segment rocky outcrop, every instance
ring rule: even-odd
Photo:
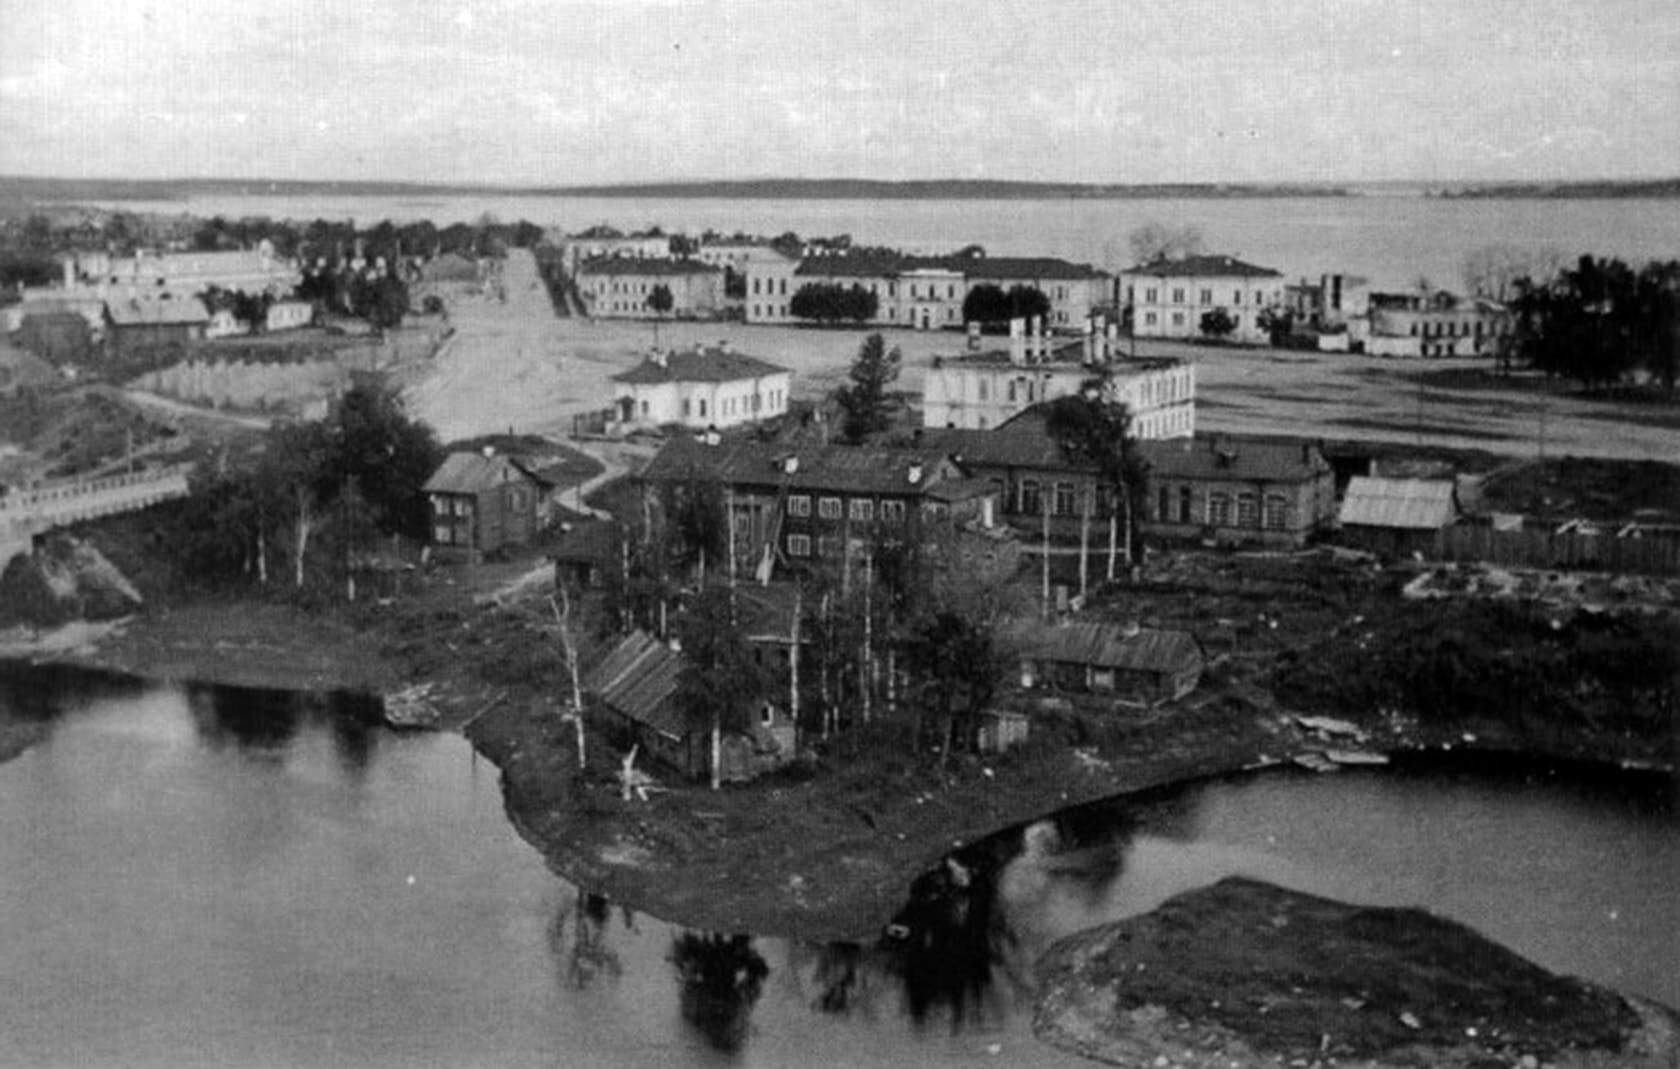
[[[124,575],[91,545],[69,536],[55,535],[33,553],[15,556],[0,575],[0,626],[22,625],[53,627],[75,620],[113,619],[134,613],[144,604],[140,594]]]
[[[1034,1031],[1051,1044],[1112,1064],[1131,1066],[1398,1066],[1626,1069],[1676,1065],[1677,1017],[1671,1010],[1545,970],[1458,924],[1415,909],[1370,908],[1345,904],[1235,877],[1170,899],[1152,913],[1070,936],[1053,945],[1039,962],[1040,992]]]

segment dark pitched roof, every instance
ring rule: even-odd
[[[1125,273],[1136,275],[1149,275],[1157,277],[1182,277],[1195,276],[1218,277],[1281,277],[1280,271],[1247,263],[1227,255],[1188,256],[1177,260],[1163,258],[1131,268]]]
[[[515,480],[523,480],[539,486],[545,485],[511,458],[498,454],[489,456],[476,452],[457,452],[449,455],[423,486],[423,492],[430,493],[476,494]]]
[[[607,256],[588,259],[578,266],[579,276],[587,274],[619,276],[672,276],[721,273],[721,268],[698,260],[624,256]]]
[[[1330,465],[1316,444],[1305,440],[1273,439],[1221,434],[1200,434],[1192,438],[1139,442],[1139,454],[1154,476],[1168,478],[1253,480],[1275,482],[1304,482],[1331,472]]]
[[[714,478],[740,486],[780,486],[784,480],[793,492],[829,491],[855,494],[920,495],[944,480],[962,478],[962,473],[944,452],[934,449],[859,447],[831,444],[776,445],[751,441],[729,441],[710,447],[688,436],[669,441],[644,469],[641,477],[651,481],[685,481],[697,478]]]
[[[582,688],[618,713],[673,737],[686,735],[686,726],[675,702],[678,678],[683,664],[682,657],[665,643],[638,629],[625,638],[585,675]]]
[[[1105,273],[1091,266],[1048,257],[986,257],[967,258],[948,257],[942,260],[944,265],[964,273],[968,278],[1001,280],[1034,279],[1082,280],[1106,277]]]
[[[662,365],[650,356],[636,367],[613,376],[613,381],[631,384],[652,384],[670,382],[728,382],[788,372],[786,368],[758,358],[718,348],[711,348],[668,353]]]
[[[1022,620],[1004,630],[1006,641],[1024,656],[1033,659],[1133,671],[1172,673],[1199,666],[1203,660],[1201,647],[1190,632],[1141,628],[1133,630],[1117,623],[1090,621],[1051,625]]]
[[[866,251],[807,257],[801,261],[794,273],[798,275],[811,275],[829,277],[883,277],[895,275],[905,269],[910,258],[899,253],[886,251]]]

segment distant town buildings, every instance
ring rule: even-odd
[[[1191,339],[1204,338],[1203,316],[1221,309],[1234,325],[1227,337],[1231,341],[1259,345],[1271,340],[1260,314],[1270,308],[1282,309],[1284,298],[1283,275],[1273,269],[1250,264],[1225,254],[1158,260],[1123,271],[1119,279],[1120,301],[1131,309],[1133,332],[1137,337]]]
[[[253,294],[288,295],[298,286],[302,278],[295,264],[278,256],[266,240],[255,249],[217,252],[177,252],[149,255],[140,250],[132,257],[114,257],[104,252],[76,252],[62,259],[64,292],[93,294],[105,299],[132,298],[193,298],[212,288]]]
[[[580,267],[586,261],[605,258],[667,259],[671,257],[671,238],[662,232],[648,232],[627,235],[611,227],[596,226],[576,234],[560,236],[556,242],[560,249],[561,263],[567,275],[575,278]]]
[[[728,428],[786,414],[792,375],[786,368],[721,346],[674,352],[653,350],[639,366],[615,376],[614,419],[621,429],[646,428],[675,425],[693,429]]]
[[[746,321],[750,323],[788,323],[801,321],[792,311],[792,299],[805,285],[831,285],[867,291],[876,298],[876,312],[867,324],[924,330],[962,327],[964,301],[976,286],[993,285],[1006,291],[1018,285],[1041,291],[1049,302],[1048,325],[1053,329],[1073,329],[1110,301],[1109,277],[1091,266],[1053,258],[965,256],[918,257],[887,250],[850,250],[779,262],[764,259],[747,265]]]
[[[578,266],[575,278],[587,314],[596,317],[631,318],[708,318],[717,314],[725,305],[723,269],[696,260],[611,256],[588,260]],[[671,298],[669,308],[657,309],[652,295],[662,286]]]

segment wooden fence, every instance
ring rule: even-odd
[[[1618,537],[1612,534],[1555,533],[1545,530],[1500,531],[1480,525],[1456,525],[1443,529],[1434,540],[1433,552],[1423,551],[1434,559],[1457,562],[1482,562],[1545,569],[1606,571],[1663,575],[1680,574],[1680,538],[1658,535],[1639,537]]]

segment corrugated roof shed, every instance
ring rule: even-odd
[[[613,381],[630,384],[654,384],[670,382],[728,382],[786,373],[788,369],[755,357],[718,348],[707,348],[668,353],[662,365],[650,356],[636,367],[613,376]]]
[[[665,643],[638,629],[623,640],[585,676],[582,687],[618,713],[673,737],[681,737],[686,731],[675,703],[678,677],[682,667],[682,657]]]
[[[1414,530],[1437,530],[1453,523],[1459,515],[1454,482],[1450,480],[1400,479],[1359,476],[1350,481],[1343,500],[1339,518],[1342,525]]]
[[[1104,668],[1172,674],[1202,663],[1201,647],[1189,632],[1143,628],[1129,633],[1125,626],[1110,622],[1074,622],[1057,625],[1046,625],[1028,621],[1017,624],[1006,631],[1007,639],[1024,656],[1039,660]]]

